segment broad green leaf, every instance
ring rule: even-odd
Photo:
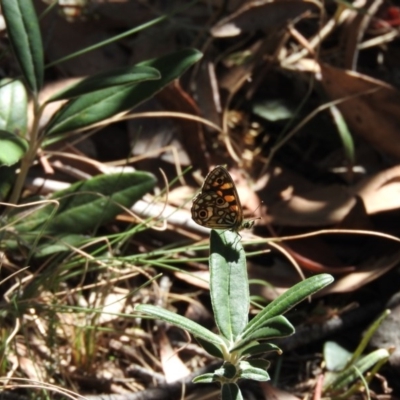
[[[284,120],[288,120],[295,117],[295,113],[292,106],[288,103],[286,99],[270,99],[266,98],[262,100],[256,100],[250,104],[252,110],[254,114],[268,121],[274,122]]]
[[[28,101],[26,89],[22,83],[18,80],[4,79],[0,81],[0,130],[5,130],[23,137],[26,133],[27,129],[27,117]]]
[[[53,117],[46,128],[46,135],[52,135],[68,132],[85,127],[113,116],[123,111],[130,110],[145,100],[153,96],[169,83],[180,76],[191,66],[201,58],[202,54],[196,50],[186,49],[160,58],[140,63],[137,66],[151,67],[159,71],[162,78],[154,81],[147,81],[127,86],[103,89],[71,100],[62,107]]]
[[[0,166],[10,166],[18,162],[25,154],[28,148],[28,144],[26,140],[19,137],[11,133],[6,131],[0,130]]]
[[[330,371],[338,371],[343,370],[352,356],[352,354],[344,348],[337,343],[331,341],[327,341],[324,345],[323,352],[327,370]]]
[[[268,353],[273,351],[279,353],[277,354],[282,354],[282,350],[277,346],[271,343],[261,343],[255,342],[253,341],[243,348],[244,349],[240,348],[240,354],[243,356],[252,356],[260,354]]]
[[[4,202],[7,198],[16,178],[16,171],[19,166],[18,167],[18,163],[13,165],[9,167],[3,165],[0,169],[0,201]],[[0,245],[3,240],[2,239],[4,238],[0,239]]]
[[[269,361],[261,359],[255,359],[247,361],[241,361],[239,365],[240,367],[240,379],[249,379],[259,381],[266,381],[270,380],[270,376],[266,370],[270,365]]]
[[[218,231],[212,230],[210,238],[210,291],[211,299],[214,315],[218,329],[225,338],[232,342],[242,333],[248,322],[248,315],[250,303],[246,261],[245,253],[239,237],[237,233],[228,230],[222,231]]]
[[[243,400],[243,397],[239,388],[237,384],[235,383],[229,383],[227,384],[223,384],[221,390],[221,400]]]
[[[323,288],[333,282],[333,277],[328,274],[319,274],[311,277],[295,285],[268,305],[255,317],[248,324],[244,333],[247,336],[264,325],[268,319],[275,317],[275,316],[283,314],[305,299]]]
[[[68,99],[84,95],[89,93],[108,88],[135,84],[143,81],[160,79],[161,77],[160,73],[155,68],[144,66],[134,66],[132,67],[119,68],[92,76],[82,80],[80,82],[76,83],[57,93],[48,100],[47,103],[64,99]]]
[[[28,86],[33,94],[38,94],[39,91],[43,84],[44,60],[41,36],[36,13],[31,0],[1,0],[2,11],[6,22],[8,36],[15,55]]]
[[[217,358],[223,358],[223,354],[220,348],[212,343],[205,341],[198,337],[196,337],[196,339],[198,342],[203,348],[206,351],[211,355]]]
[[[134,307],[135,310],[164,321],[187,331],[196,337],[214,344],[220,346],[225,344],[221,337],[213,333],[199,324],[187,318],[167,310],[162,307],[144,304],[139,304]]]
[[[243,336],[243,338],[237,343],[236,343],[234,348],[229,351],[233,352],[249,344],[254,341],[268,340],[270,339],[284,337],[292,335],[295,331],[293,326],[284,316],[280,315],[267,320],[259,329],[249,331],[251,332]]]
[[[122,212],[121,206],[130,207],[154,187],[156,180],[152,174],[144,172],[134,172],[99,176],[86,181],[77,182],[67,189],[54,193],[50,199],[59,201],[59,206],[54,214],[55,206],[52,202],[46,206],[36,210],[24,218],[23,223],[17,223],[14,228],[21,232],[28,232],[40,230],[45,234],[60,233],[66,234],[81,233],[98,228],[101,224],[105,224],[114,219],[116,215]]]
[[[271,326],[266,326],[256,330],[250,335],[245,339],[251,341],[256,340],[268,340],[276,338],[286,337],[292,335],[295,331],[294,327],[288,322],[285,324],[271,324]]]
[[[237,374],[238,370],[237,370],[236,366],[229,362],[224,362],[224,364],[219,368],[214,371],[214,376],[219,378],[223,378],[226,380],[230,380],[234,379]]]

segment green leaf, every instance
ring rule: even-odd
[[[288,336],[296,332],[293,326],[284,316],[280,315],[265,321],[263,325],[258,329],[254,331],[248,335],[243,335],[243,340],[262,340],[275,338]]]
[[[273,326],[267,327],[263,327],[254,331],[253,333],[246,338],[250,341],[257,340],[267,340],[277,338],[286,337],[292,335],[295,331],[293,326],[290,327],[287,325],[277,327]]]
[[[28,86],[33,94],[38,93],[43,84],[44,60],[41,36],[36,13],[31,0],[1,0],[2,10],[6,23],[8,36],[15,55]]]
[[[250,303],[249,296],[249,289],[245,253],[239,237],[237,233],[230,231],[218,231],[212,230],[210,238],[210,293],[213,310],[217,326],[222,335],[231,342],[234,342],[238,336],[242,333],[248,322],[248,315]]]
[[[339,134],[340,138],[342,142],[346,157],[349,162],[352,167],[355,162],[355,150],[353,138],[348,128],[347,124],[340,111],[335,105],[331,105],[329,109],[332,115]]]
[[[0,166],[3,165],[10,166],[17,163],[25,154],[28,148],[28,144],[26,140],[19,137],[11,133],[6,131],[0,130]]]
[[[249,344],[254,341],[258,341],[284,337],[292,335],[295,331],[293,326],[285,317],[280,315],[281,316],[274,317],[266,321],[263,326],[255,330],[251,330],[248,334],[244,335],[241,340],[236,343],[234,348],[229,350],[232,352],[237,350]]]
[[[154,81],[147,81],[128,86],[107,88],[88,94],[82,96],[76,99],[71,100],[58,111],[53,117],[46,128],[46,135],[53,135],[68,132],[85,127],[113,116],[119,113],[133,108],[145,100],[153,96],[168,84],[181,75],[191,66],[201,58],[202,54],[196,50],[186,49],[169,55],[148,61],[142,62],[136,66],[151,67],[159,71],[162,77],[161,79]]]
[[[270,380],[270,376],[266,370],[270,365],[269,361],[261,359],[255,359],[247,361],[241,361],[239,365],[240,367],[240,379],[249,379],[259,381],[266,381]]]
[[[69,234],[74,233],[81,233],[98,228],[102,224],[107,223],[115,218],[122,210],[121,206],[130,207],[145,194],[155,186],[156,180],[153,175],[145,172],[134,172],[98,176],[89,180],[77,182],[67,189],[54,193],[49,200],[57,200],[59,204],[54,216],[55,204],[51,203],[37,210],[24,218],[24,222],[16,224],[14,228],[21,232],[29,232],[40,229],[46,234],[59,233]]]
[[[3,165],[0,169],[0,201],[4,202],[8,196],[17,175],[16,172],[17,168],[19,167],[18,164],[15,164],[10,167],[4,166]],[[1,239],[0,240],[0,244],[5,239],[3,238]]]
[[[221,400],[243,400],[243,397],[239,388],[237,384],[233,383],[229,383],[227,384],[223,384],[221,390]]]
[[[198,337],[196,337],[197,342],[201,345],[201,347],[211,355],[217,358],[223,358],[223,354],[220,348],[220,347],[214,345],[214,344],[204,340]]]
[[[72,247],[78,247],[85,243],[89,242],[87,236],[71,234],[73,235],[64,235],[58,236],[42,245],[38,246],[35,250],[35,258],[43,257],[47,257],[61,252],[65,252],[70,251]]]
[[[243,348],[238,348],[242,351],[240,351],[241,356],[252,356],[260,354],[262,354],[274,351],[278,353],[279,355],[282,354],[282,350],[277,346],[271,343],[259,343],[255,341],[253,341]]]
[[[160,79],[161,77],[160,72],[151,67],[143,66],[129,66],[131,67],[120,68],[97,74],[82,80],[79,82],[70,86],[64,90],[57,93],[48,100],[47,103],[64,99],[68,99],[84,95],[89,93],[108,88],[135,84],[143,81]]]
[[[236,366],[229,362],[224,362],[224,364],[219,368],[214,371],[215,380],[220,379],[222,380],[220,381],[227,380],[231,380],[235,378],[238,371],[236,367]]]
[[[211,383],[215,382],[215,377],[214,373],[205,373],[207,374],[203,374],[196,377],[191,381],[194,383]]]
[[[5,130],[23,137],[26,133],[27,129],[27,117],[28,101],[26,89],[22,83],[18,80],[4,79],[0,81],[0,130]]]
[[[286,99],[270,99],[266,98],[262,100],[254,100],[250,105],[253,113],[258,116],[268,121],[273,122],[284,120],[288,120],[295,117],[295,114],[292,106],[288,103]]]
[[[327,341],[324,345],[323,352],[327,370],[330,371],[340,371],[344,369],[351,358],[352,354],[337,343],[331,341]]]
[[[358,360],[355,364],[350,366],[343,371],[342,372],[329,374],[329,378],[324,382],[324,390],[329,386],[329,390],[335,390],[344,389],[354,382],[376,365],[376,364],[388,361],[390,355],[387,349],[378,349],[363,357]]]
[[[225,344],[222,338],[208,330],[199,324],[187,318],[166,310],[162,307],[144,304],[139,304],[134,307],[135,310],[146,314],[171,324],[187,331],[197,338],[199,338],[214,344],[221,346],[225,345]]]
[[[332,276],[328,274],[319,274],[311,277],[295,285],[268,305],[255,317],[250,321],[245,330],[244,335],[246,337],[251,333],[263,326],[267,320],[276,316],[283,314],[308,297],[330,284],[334,280]]]

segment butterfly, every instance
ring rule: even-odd
[[[205,227],[216,229],[228,229],[237,232],[243,229],[250,229],[254,224],[255,220],[248,220],[244,221],[243,216],[243,212],[239,197],[233,180],[226,168],[222,166],[216,166],[206,177],[200,193],[194,198],[191,210],[193,220],[198,224]]]

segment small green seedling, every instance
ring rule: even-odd
[[[328,396],[332,398],[348,398],[362,388],[367,392],[369,383],[379,370],[388,360],[390,356],[390,350],[382,348],[375,350],[368,354],[364,355],[364,351],[369,341],[374,333],[389,313],[389,311],[385,311],[370,327],[366,332],[362,340],[355,351],[352,353],[348,351],[335,342],[326,342],[324,346],[324,358],[327,371],[325,377],[323,390],[324,396]]]

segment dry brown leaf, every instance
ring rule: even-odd
[[[271,216],[274,224],[290,226],[323,226],[335,224],[341,221],[348,213],[356,201],[351,191],[344,186],[336,185],[332,185],[327,187],[317,187],[305,193],[297,194],[293,194],[289,199],[273,204],[269,208],[269,213]]]
[[[209,277],[210,275],[208,270],[206,271],[196,271],[189,274],[187,273],[179,272],[175,272],[174,276],[179,279],[191,285],[205,290],[209,290]]]
[[[338,279],[333,283],[318,293],[318,297],[320,297],[328,294],[353,292],[363,286],[375,280],[386,273],[391,269],[399,264],[400,258],[400,250],[389,254],[380,254],[374,257],[370,255],[363,263],[364,264],[358,266],[357,270],[349,274]]]
[[[322,82],[325,90],[332,100],[344,100],[336,104],[343,116],[353,132],[361,136],[372,145],[376,148],[393,156],[400,157],[400,92],[393,87],[378,80],[374,79],[362,74],[332,67],[326,64],[321,64]]]
[[[273,28],[281,25],[307,12],[319,12],[320,6],[317,2],[307,1],[301,1],[284,0],[286,1],[264,2],[250,2],[246,4],[233,14],[222,20],[211,29],[211,34],[215,37],[230,37],[260,29]]]
[[[357,193],[363,200],[367,213],[371,214],[400,208],[400,166],[396,166],[380,172],[360,183],[357,189]]]
[[[330,285],[316,295],[318,297],[333,293],[351,292],[365,285],[381,276],[397,265],[400,260],[400,240],[393,236],[373,232],[361,231],[348,232],[334,231],[322,231],[309,234],[314,238],[313,247],[307,251],[311,254],[314,250],[318,256],[318,249],[324,243],[326,252],[327,244],[323,242],[324,236],[328,235],[333,238],[342,252],[347,252],[348,257],[352,257],[360,260],[354,264],[354,271],[338,278]],[[270,268],[260,265],[249,264],[249,280],[264,279],[271,285],[267,286],[255,285],[250,288],[253,295],[259,295],[271,300],[279,296],[300,280],[299,276],[292,265],[287,262],[281,262],[277,260]],[[334,254],[335,249],[331,248],[328,253]],[[289,245],[294,242],[288,241]],[[346,247],[343,243],[347,243]]]
[[[288,392],[273,386],[270,382],[260,382],[260,386],[262,389],[265,396],[264,398],[270,400],[299,400],[299,398],[295,396]]]
[[[161,329],[158,336],[160,349],[160,356],[161,362],[165,376],[166,382],[170,383],[186,377],[190,374],[190,371],[182,361],[179,356],[176,350],[172,348],[168,338],[164,331]]]
[[[362,199],[367,215],[371,215],[376,213],[400,208],[400,166],[396,166],[364,179],[353,188],[342,185],[314,186],[308,181],[302,187],[302,180],[295,190],[290,191],[281,189],[282,194],[287,193],[281,201],[269,203],[269,213],[274,224],[285,226],[323,226],[336,224],[342,222],[355,205],[358,197]]]
[[[357,64],[359,51],[359,45],[372,18],[374,18],[375,14],[383,2],[383,0],[368,0],[366,1],[359,1],[358,4],[353,4],[354,9],[346,9],[348,12],[348,16],[343,24],[343,28],[341,31],[340,41],[341,41],[340,47],[343,51],[344,60],[343,64],[346,69],[355,69]]]

